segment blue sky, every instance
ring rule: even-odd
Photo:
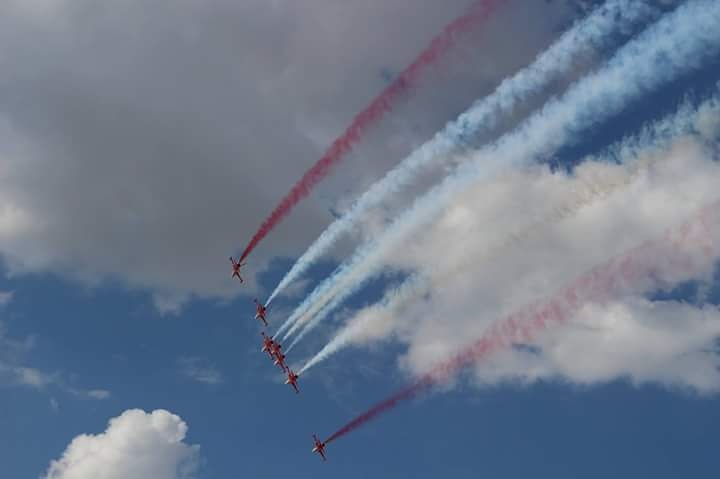
[[[313,378],[301,382],[302,394],[296,397],[285,385],[277,384],[278,374],[257,351],[257,327],[239,309],[251,307],[248,300],[238,300],[224,307],[200,302],[176,318],[161,317],[148,305],[148,296],[104,288],[89,292],[53,278],[4,282],[18,292],[15,301],[4,311],[10,336],[21,337],[34,333],[40,337],[29,365],[46,370],[73,371],[73,386],[107,388],[113,395],[104,401],[82,400],[51,387],[43,391],[5,384],[1,398],[3,425],[0,441],[6,477],[35,477],[63,450],[72,436],[104,431],[108,419],[129,408],[168,409],[189,422],[188,443],[200,444],[204,463],[200,477],[253,477],[266,473],[321,477],[433,477],[450,474],[463,478],[477,477],[478,473],[510,478],[532,475],[543,477],[644,477],[673,478],[680,474],[701,477],[720,466],[715,446],[720,436],[719,399],[652,386],[635,387],[622,380],[586,388],[555,382],[523,387],[464,388],[451,393],[427,396],[402,407],[333,444],[328,450],[330,462],[323,464],[309,452],[312,431],[325,434],[399,386],[405,380],[386,364],[387,354],[378,353],[366,370],[356,366],[367,353],[353,352],[342,355]],[[200,384],[182,376],[176,360],[184,356],[206,357],[224,376],[223,384]],[[59,411],[51,409],[50,398],[58,400]]]
[[[77,45],[81,62],[94,62],[86,77],[46,59],[28,59],[8,54],[14,77],[0,85],[0,200],[24,213],[43,234],[14,225],[0,212],[0,292],[13,292],[0,302],[0,465],[2,478],[42,478],[52,461],[61,458],[73,439],[108,430],[108,421],[134,409],[168,411],[188,425],[187,435],[176,442],[199,446],[197,479],[263,476],[461,478],[710,477],[720,466],[720,397],[714,388],[693,388],[691,379],[661,374],[665,358],[648,357],[648,370],[625,363],[607,373],[610,379],[572,368],[584,360],[581,353],[564,364],[561,359],[529,361],[528,373],[517,370],[518,356],[501,356],[484,370],[483,363],[466,372],[446,391],[436,391],[400,406],[328,446],[326,464],[311,452],[311,434],[326,436],[409,381],[434,358],[428,350],[450,351],[506,305],[479,307],[488,297],[520,307],[516,289],[533,289],[536,265],[547,256],[548,271],[539,281],[543,298],[553,291],[549,282],[574,278],[578,272],[552,269],[585,253],[589,260],[640,234],[631,227],[636,206],[594,211],[598,219],[597,240],[581,216],[537,236],[525,250],[494,259],[459,282],[478,294],[473,300],[451,296],[456,309],[449,309],[440,287],[397,318],[399,330],[348,348],[299,379],[302,393],[296,396],[262,352],[259,323],[253,320],[253,297],[266,298],[305,247],[355,194],[397,162],[398,156],[527,62],[583,10],[553,1],[546,9],[511,3],[488,25],[489,38],[498,38],[497,56],[463,56],[475,41],[488,39],[471,37],[256,254],[243,287],[229,279],[227,259],[343,121],[431,36],[470,2],[460,0],[442,8],[425,1],[426,12],[413,13],[417,32],[404,17],[411,9],[381,2],[331,12],[315,1],[308,16],[283,3],[282,9],[249,0],[241,6],[218,0],[205,11],[184,7],[170,20],[165,34],[158,27],[167,7],[148,13],[138,37],[148,41],[148,57],[109,34],[97,52],[88,40],[97,28],[126,33],[144,2],[133,2],[120,16],[58,2],[55,6],[70,26],[86,12],[90,30],[68,28],[13,3],[10,11],[19,23],[7,37],[27,46],[43,46],[44,36],[63,39],[56,53],[62,59],[67,45]],[[554,153],[551,165],[569,167],[677,109],[684,100],[696,106],[718,92],[720,56],[631,104]],[[382,275],[293,351],[290,362],[311,357],[354,312],[376,301],[427,254],[443,251],[419,233]],[[720,307],[720,276],[635,295],[662,304]],[[328,276],[356,244],[344,243],[311,272],[294,297],[281,297],[269,312],[271,331],[285,319],[302,295]],[[702,351],[713,358],[720,352],[720,336],[679,345],[677,360]],[[533,99],[540,102],[561,94],[562,86],[603,62],[603,52]],[[348,34],[336,46],[317,36],[317,19],[336,21]],[[461,241],[480,244],[483,239],[436,230],[454,253],[473,257]],[[113,50],[139,92],[109,78],[120,71],[104,55]],[[402,39],[385,51],[364,54],[356,45]],[[571,335],[540,339],[537,351],[551,355],[560,337],[583,344]],[[241,42],[242,69],[231,66],[232,49],[217,51],[226,42]],[[358,226],[360,242],[388,219],[382,215]],[[507,214],[505,197],[472,192]],[[528,277],[519,276],[504,284],[502,270],[509,275],[527,262]],[[657,209],[674,219],[682,206],[662,203]],[[364,18],[379,30],[354,29],[352,18]],[[508,295],[481,291],[482,285],[496,281]],[[197,88],[199,97],[178,108],[176,101]],[[694,156],[678,141],[669,156]],[[587,243],[567,246],[583,227]],[[600,312],[601,327],[615,325],[610,313]],[[422,191],[422,186],[399,197],[398,205]],[[231,16],[251,12],[258,25]],[[327,76],[343,57],[348,69]],[[636,338],[622,347],[637,349],[646,338]],[[507,215],[522,219],[528,204]],[[174,41],[182,44],[187,57],[175,54]],[[208,70],[182,70],[198,61]],[[42,32],[40,43],[30,40],[35,29]],[[55,83],[47,72],[62,72]]]

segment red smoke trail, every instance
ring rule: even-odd
[[[370,421],[376,416],[399,405],[400,403],[411,399],[418,395],[421,391],[432,384],[432,380],[423,379],[402,390],[389,398],[377,404],[367,411],[356,418],[336,432],[325,441],[326,444],[340,437],[357,428],[363,424]]]
[[[491,13],[496,0],[477,0],[466,14],[446,26],[443,30],[417,58],[361,112],[354,117],[350,125],[342,135],[338,137],[324,154],[303,176],[264,221],[241,255],[241,263],[277,224],[286,217],[297,204],[310,193],[313,188],[330,173],[333,167],[348,153],[370,126],[380,119],[392,109],[393,104],[403,92],[415,85],[424,68],[434,63],[453,46],[455,36],[468,31],[483,20]]]
[[[589,300],[601,300],[612,293],[624,290],[631,286],[638,291],[644,291],[663,280],[664,273],[673,272],[689,273],[711,260],[718,254],[718,243],[713,241],[708,224],[710,214],[720,206],[720,200],[704,208],[691,220],[667,232],[661,240],[648,241],[594,269],[574,281],[544,304],[533,304],[494,324],[482,338],[452,358],[436,366],[414,383],[387,399],[375,405],[330,436],[325,442],[329,443],[356,429],[381,414],[416,396],[433,385],[446,380],[463,368],[475,363],[500,349],[509,347],[519,342],[530,343],[533,337],[555,323],[564,323]],[[688,243],[690,235],[699,236],[695,244],[701,246],[704,256],[700,261],[682,250],[677,255],[668,255],[659,246],[669,243],[679,250]],[[665,263],[657,267],[657,262]]]

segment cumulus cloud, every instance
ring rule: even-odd
[[[472,0],[416,0],[339,3],[327,0],[305,2],[252,0],[162,1],[152,5],[134,0],[97,7],[93,1],[5,1],[0,24],[0,65],[5,73],[0,88],[4,100],[0,115],[0,252],[13,275],[51,270],[89,283],[110,277],[157,293],[156,306],[172,314],[191,295],[227,297],[239,291],[229,279],[227,256],[243,246],[277,201],[357,112],[385,85],[380,71],[403,69],[442,26],[463,12]],[[525,64],[573,15],[566,2],[528,2],[512,0],[504,2],[488,26],[465,40],[380,130],[371,132],[368,141],[320,192],[296,211],[258,251],[248,267],[250,283],[271,256],[298,254],[330,219],[324,199],[370,182],[411,147],[512,71]]]
[[[184,443],[188,427],[180,417],[164,410],[156,410],[150,413],[137,409],[126,411],[118,417],[111,419],[106,430],[98,435],[83,434],[73,439],[59,459],[52,461],[44,478],[51,479],[195,479],[199,458],[199,446]]]
[[[540,349],[530,353],[515,349],[507,350],[476,368],[476,379],[485,384],[511,380],[526,382],[559,377],[583,385],[595,384],[625,378],[634,384],[658,383],[674,388],[683,387],[702,392],[720,392],[720,358],[715,343],[720,336],[720,309],[714,306],[697,307],[691,304],[671,301],[652,301],[636,297],[612,302],[586,304],[568,326],[539,336],[536,346]]]

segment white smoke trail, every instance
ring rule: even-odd
[[[381,267],[387,254],[404,241],[419,227],[436,216],[459,194],[475,183],[509,167],[527,164],[532,161],[542,159],[595,123],[621,111],[625,104],[702,65],[705,60],[717,54],[720,48],[720,2],[713,0],[690,0],[662,18],[620,49],[605,67],[585,77],[570,88],[563,98],[549,102],[537,113],[527,120],[517,129],[474,155],[474,159],[459,166],[454,173],[417,200],[405,213],[397,218],[379,238],[366,242],[307,298],[298,309],[305,312],[298,319],[291,331],[306,323],[303,336],[321,322],[330,310],[356,291]]]
[[[331,225],[297,262],[271,295],[268,303],[291,282],[300,275],[369,209],[379,204],[388,196],[410,183],[423,167],[444,156],[458,147],[463,137],[494,128],[502,111],[510,111],[521,101],[548,84],[555,77],[571,67],[574,59],[604,43],[613,31],[621,31],[657,15],[657,10],[648,7],[645,2],[620,0],[610,2],[595,11],[564,34],[531,65],[503,82],[491,96],[477,102],[456,121],[451,123],[432,140],[421,147],[362,195],[345,215]],[[310,302],[304,301],[277,331],[276,336],[286,332],[289,327],[294,327],[283,336],[285,340],[297,330],[296,321],[306,313]]]
[[[517,243],[530,236],[537,230],[575,215],[583,208],[602,200],[634,182],[641,175],[665,157],[660,154],[680,137],[700,130],[703,118],[707,115],[720,118],[720,97],[716,96],[694,108],[687,102],[674,114],[650,125],[639,134],[624,140],[608,149],[607,153],[593,160],[601,162],[617,161],[628,166],[621,175],[587,181],[577,178],[580,186],[563,205],[552,210],[540,219],[504,236],[498,241],[488,246],[485,256],[497,256],[501,250]],[[398,287],[388,291],[383,299],[378,303],[360,310],[333,338],[328,344],[300,369],[301,374],[348,346],[360,342],[369,337],[380,338],[393,329],[393,317],[397,316],[405,305],[416,299],[428,290],[429,282],[420,271]],[[451,277],[463,273],[464,269],[473,267],[474,262],[433,275],[434,282],[442,284]]]
[[[464,137],[492,130],[503,113],[512,111],[517,104],[548,85],[551,81],[570,69],[576,59],[586,55],[598,46],[607,44],[609,36],[614,32],[623,31],[655,18],[659,13],[657,9],[650,7],[642,0],[611,0],[594,11],[567,31],[550,47],[537,57],[534,63],[502,82],[493,94],[477,102],[455,121],[451,122],[431,140],[416,150],[357,199],[350,210],[330,225],[297,261],[271,294],[265,306],[270,304],[276,296],[305,272],[307,268],[333,246],[342,234],[350,230],[355,223],[365,212],[381,203],[385,198],[411,183],[423,168],[453,152]],[[283,332],[287,326],[283,325],[278,332]]]
[[[388,315],[398,310],[402,304],[406,303],[408,298],[414,297],[428,285],[422,276],[413,276],[388,293],[380,302],[362,310],[344,327],[314,356],[301,368],[298,374],[302,374],[306,371],[329,358],[346,347],[356,342],[358,338],[364,336],[370,327],[382,327],[390,324],[391,319]]]

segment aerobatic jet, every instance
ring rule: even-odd
[[[281,353],[281,349],[282,347],[280,343],[276,341],[273,340],[270,350],[273,356],[276,356]]]
[[[314,433],[313,435],[314,443],[314,447],[312,450],[313,453],[317,453],[322,457],[323,461],[327,460],[325,456],[324,450],[326,446],[326,443],[321,442]]]
[[[285,371],[288,369],[285,363],[285,359],[286,357],[282,352],[278,350],[275,354],[276,361],[275,359],[274,364],[280,366],[283,371]]]
[[[232,264],[232,271],[233,269],[232,278],[233,278],[237,277],[240,281],[242,284],[244,281],[240,274],[240,268],[246,264],[244,263],[240,263],[239,261],[235,261],[232,256],[229,258]]]
[[[263,339],[263,346],[260,352],[267,352],[271,360],[274,358],[274,353],[276,344],[274,340],[266,335],[265,332],[261,332]]]
[[[253,300],[256,304],[256,312],[255,319],[261,320],[265,326],[269,326],[266,320],[266,316],[267,308],[263,305],[256,299]]]
[[[297,380],[299,376],[293,372],[289,367],[287,370],[287,379],[285,383],[286,384],[290,384],[295,390],[298,395],[300,392],[297,384]]]

